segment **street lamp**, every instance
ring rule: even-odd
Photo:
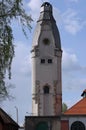
[[[17,122],[18,124],[18,109],[15,105],[16,112],[16,116]]]

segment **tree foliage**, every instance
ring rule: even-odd
[[[11,76],[11,66],[14,55],[15,54],[13,41],[14,39],[12,31],[13,32],[11,25],[11,24],[13,20],[14,19],[19,20],[21,24],[22,29],[25,35],[26,35],[26,31],[25,27],[27,27],[30,31],[31,27],[31,24],[30,24],[32,20],[31,17],[27,15],[24,8],[23,7],[23,1],[21,0],[0,0],[0,98],[2,98],[6,96],[8,96],[8,94],[7,87],[5,81],[5,77],[8,70],[8,76],[10,80]]]
[[[64,113],[68,108],[69,107],[65,104],[67,103],[62,103],[62,112]]]

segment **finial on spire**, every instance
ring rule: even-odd
[[[41,6],[41,12],[46,12],[47,11],[52,12],[52,5],[48,2],[44,2]]]

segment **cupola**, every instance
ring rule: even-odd
[[[55,22],[55,19],[53,18],[52,11],[52,5],[50,3],[46,2],[44,2],[41,6],[40,12],[40,16],[38,20],[39,21],[43,21],[41,22],[47,21],[51,21]]]
[[[39,12],[48,11],[46,12],[51,12],[52,14],[52,5],[50,3],[46,2],[44,2],[41,6],[41,11]]]

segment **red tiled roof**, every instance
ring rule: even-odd
[[[82,99],[69,109],[63,114],[65,115],[86,115],[86,98],[84,98]]]
[[[15,125],[19,127],[17,123],[8,115],[5,111],[0,108],[0,117],[4,123],[8,124],[12,124]]]

